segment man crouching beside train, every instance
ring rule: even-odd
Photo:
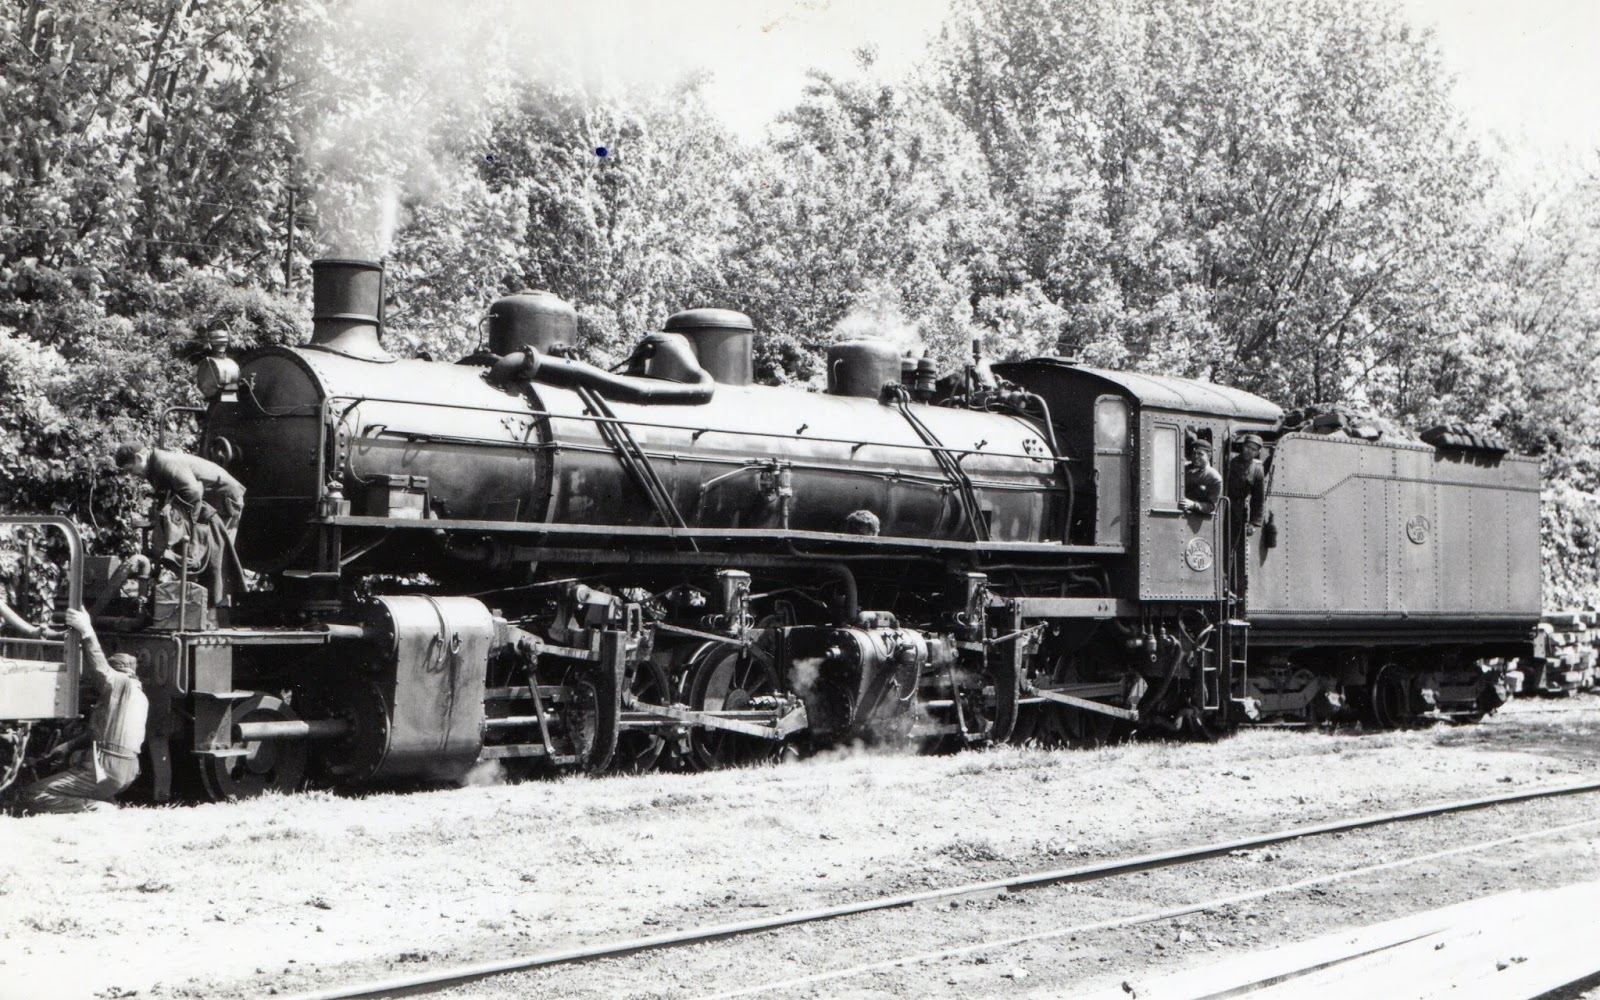
[[[230,539],[235,535],[244,506],[245,488],[222,467],[206,459],[182,452],[152,449],[131,441],[119,445],[114,454],[114,462],[120,471],[144,477],[159,495],[171,495],[199,522],[208,523],[219,514]]]
[[[79,635],[85,676],[98,692],[89,732],[58,747],[51,756],[60,756],[75,750],[68,768],[30,785],[21,792],[18,800],[24,814],[84,812],[104,808],[138,776],[138,754],[144,741],[149,702],[136,675],[137,662],[130,654],[118,653],[108,659],[101,648],[88,613],[81,609],[68,609],[65,614],[66,624]]]

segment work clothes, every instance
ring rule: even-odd
[[[1192,460],[1184,466],[1184,498],[1192,503],[1192,511],[1208,516],[1214,513],[1217,500],[1221,496],[1223,485],[1221,474],[1211,465],[1199,465]]]
[[[1248,528],[1260,528],[1263,522],[1265,499],[1265,474],[1263,464],[1259,457],[1248,457],[1242,452],[1231,458],[1228,465],[1227,488],[1230,503],[1228,525],[1230,559],[1228,567],[1228,589],[1235,598],[1243,600],[1247,594],[1248,586],[1250,547]]]
[[[47,813],[79,813],[109,808],[117,795],[131,785],[139,773],[137,759],[119,757],[89,748],[74,755],[72,766],[31,785],[21,793],[20,800],[25,812],[34,814]]]
[[[130,786],[139,773],[138,754],[144,742],[149,703],[138,677],[112,669],[97,644],[85,643],[84,675],[100,694],[91,718],[92,746],[75,754],[69,768],[29,785],[18,797],[25,813],[68,813],[90,811],[111,803],[115,796]]]
[[[245,488],[222,467],[206,459],[186,453],[158,450],[152,450],[145,477],[157,493],[170,493],[193,513],[200,514],[202,502],[207,503],[221,514],[231,535],[244,506]]]
[[[1228,493],[1231,505],[1230,512],[1232,520],[1241,525],[1246,523],[1255,527],[1261,527],[1264,512],[1265,494],[1265,474],[1263,464],[1259,458],[1250,458],[1241,453],[1230,459],[1228,470]]]

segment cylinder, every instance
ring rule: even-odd
[[[749,385],[753,382],[753,324],[747,315],[733,310],[710,308],[696,308],[675,313],[668,318],[664,326],[665,331],[684,335],[689,341],[701,365],[717,383],[740,386]]]
[[[313,334],[311,346],[357,358],[369,360],[393,360],[381,346],[382,309],[384,272],[382,263],[372,261],[324,258],[312,261],[313,283]]]
[[[882,339],[861,339],[838,342],[828,348],[828,392],[835,395],[878,398],[885,383],[900,383],[901,369],[899,352],[894,344]]]
[[[532,347],[543,353],[548,353],[556,346],[571,346],[577,343],[577,319],[574,307],[553,293],[540,290],[524,290],[515,294],[499,298],[491,305],[488,315],[488,347],[493,353],[503,356]]]

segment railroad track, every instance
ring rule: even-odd
[[[616,941],[339,986],[295,995],[287,1000],[341,1000],[435,993],[477,980],[508,973],[577,964],[608,958],[664,950],[961,897],[1036,889],[1054,885],[1084,883],[1191,863],[1294,841],[1539,800],[1600,792],[1600,781],[1530,789],[1344,819],[1142,855],[835,905]],[[893,959],[805,978],[757,985],[717,996],[730,997],[857,974],[870,970],[953,956],[967,951],[1175,917],[1263,896],[1542,836],[1600,824],[1593,820],[1355,869],[1266,889],[1090,924]]]

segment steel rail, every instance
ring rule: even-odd
[[[1242,850],[1250,850],[1296,840],[1536,800],[1600,792],[1600,781],[1538,788],[1361,816],[1131,857],[824,907],[543,953],[471,964],[450,969],[345,986],[295,995],[285,1000],[349,1000],[437,988],[505,973],[569,964],[707,942],[787,927],[970,895],[1017,891],[1065,883],[1087,882],[1200,861]]]
[[[969,953],[1009,947],[1078,934],[1152,923],[1369,875],[1532,840],[1561,835],[1600,825],[1599,818],[1539,830],[1523,832],[1437,851],[1300,879],[1295,881],[1141,913],[999,939],[992,939],[842,968],[838,968],[791,979],[767,982],[704,996],[698,1000],[724,1000],[852,977],[869,972],[942,960]],[[1368,951],[1354,951],[1329,963],[1320,960],[1290,973],[1275,972],[1270,981],[1276,983],[1372,953]],[[1267,981],[1259,981],[1209,993],[1208,997],[1233,996]],[[1416,934],[1411,940],[1437,935],[1438,930]],[[1409,943],[1401,939],[1390,946]]]

